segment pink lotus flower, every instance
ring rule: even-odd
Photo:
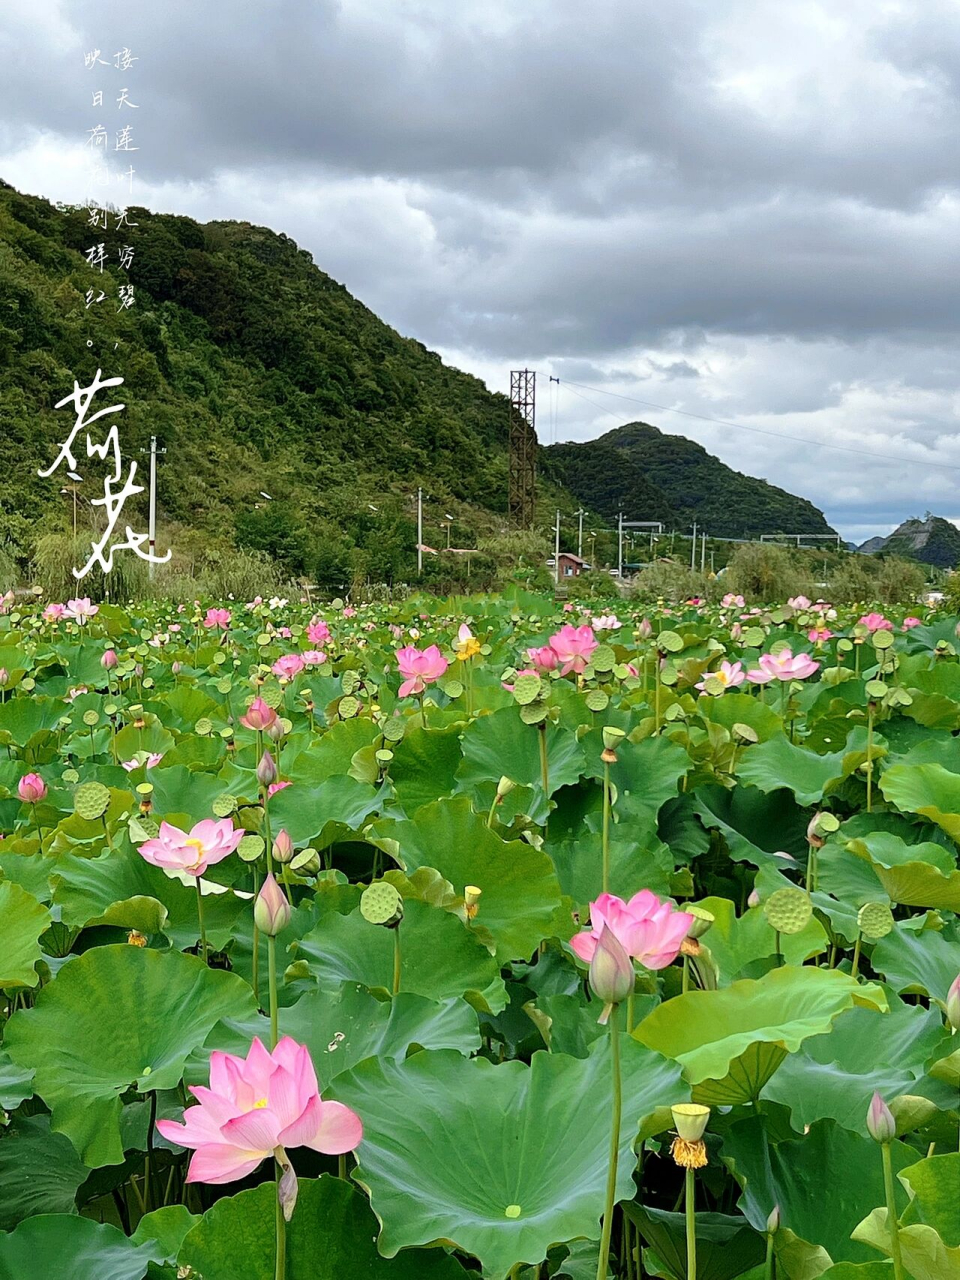
[[[819,669],[820,664],[810,659],[809,655],[802,653],[794,656],[789,648],[785,648],[774,654],[762,654],[759,659],[759,668],[747,672],[747,679],[756,684],[763,684],[775,679],[783,681],[807,678]]]
[[[574,935],[570,945],[578,957],[589,964],[592,959],[605,925],[629,955],[649,969],[661,969],[670,965],[679,953],[681,944],[694,920],[694,915],[674,909],[669,901],[662,901],[646,888],[637,893],[627,902],[611,894],[602,894],[590,906],[591,929]]]
[[[19,779],[18,788],[18,795],[21,801],[30,804],[36,804],[42,801],[47,795],[47,787],[41,776],[35,773],[28,773]]]
[[[592,619],[592,625],[594,630],[616,630],[620,628],[622,624],[618,618],[613,614],[595,616]]]
[[[120,766],[128,772],[131,772],[142,766],[149,769],[155,767],[163,759],[163,753],[141,753],[127,761],[122,761]]]
[[[267,789],[268,798],[272,797],[276,793],[292,785],[292,783],[288,780],[286,781],[277,781],[270,784]]]
[[[304,668],[305,664],[303,657],[298,654],[289,654],[281,657],[273,664],[271,669],[273,673],[282,679],[289,681],[294,679]]]
[[[893,624],[880,613],[876,612],[872,612],[862,616],[858,621],[858,625],[865,626],[869,632],[873,633],[880,630],[893,630]]]
[[[723,598],[721,602],[722,606],[728,608],[732,607],[745,608],[745,600],[742,595],[731,593],[727,593]]]
[[[799,595],[788,599],[787,604],[792,608],[799,611],[806,610],[811,607],[811,601],[803,595]]]
[[[256,731],[263,731],[268,730],[277,722],[277,713],[265,700],[258,696],[254,698],[244,715],[240,717],[240,722],[244,727]]]
[[[812,643],[821,644],[832,638],[833,634],[821,620],[808,631],[808,638]]]
[[[183,872],[200,877],[209,866],[217,864],[235,851],[244,835],[244,830],[234,830],[231,820],[227,818],[221,820],[205,819],[195,824],[189,834],[166,822],[161,822],[158,836],[145,842],[138,851],[147,862],[168,872]]]
[[[43,611],[43,619],[49,622],[55,622],[61,620],[64,616],[66,612],[66,606],[60,603],[51,603]]]
[[[67,602],[64,612],[64,616],[75,621],[80,625],[85,625],[87,621],[99,612],[99,606],[92,604],[89,598],[74,598]]]
[[[516,671],[516,678],[526,675],[535,675],[540,674],[532,668],[526,668]],[[502,679],[501,684],[504,689],[512,693],[515,688],[515,684]]]
[[[903,630],[906,631],[922,625],[922,620],[914,616],[911,616],[904,618],[902,626]]]
[[[168,1120],[157,1120],[157,1129],[166,1140],[194,1150],[186,1181],[224,1184],[247,1176],[279,1148],[306,1146],[325,1154],[342,1154],[355,1149],[362,1139],[362,1124],[358,1116],[341,1102],[322,1101],[314,1068],[307,1048],[285,1035],[270,1054],[260,1040],[255,1037],[245,1058],[214,1050],[210,1059],[210,1087],[194,1086],[189,1089],[199,1104],[184,1111],[184,1124]]]
[[[541,647],[531,647],[526,650],[527,655],[538,674],[544,674],[549,671],[556,669],[559,664],[559,660],[556,650],[548,644]]]
[[[728,688],[733,688],[742,684],[746,677],[742,669],[742,664],[738,661],[731,664],[728,660],[723,660],[719,669],[715,672],[705,673],[703,679],[694,686],[702,692],[708,692],[706,686],[708,680],[716,681],[724,686],[721,693]]]
[[[351,606],[346,606],[343,610],[343,616],[346,618],[351,618],[355,616],[357,611]],[[429,616],[427,615],[421,615],[424,616]]]
[[[323,665],[327,660],[326,653],[316,650],[307,650],[301,654],[303,661],[306,666],[316,666]]]
[[[325,621],[314,617],[308,625],[307,630],[307,635],[308,641],[312,644],[321,646],[328,643],[331,639],[331,634],[328,626]]]
[[[560,675],[566,675],[572,671],[580,675],[588,664],[591,656],[598,644],[590,625],[575,627],[571,624],[566,624],[552,636],[549,643],[562,665]]]
[[[230,611],[222,608],[219,609],[211,607],[207,611],[202,624],[206,629],[216,629],[225,631],[229,628],[231,617]]]
[[[435,644],[422,651],[411,644],[395,652],[399,669],[404,680],[399,689],[399,697],[405,697],[414,694],[419,695],[423,693],[426,686],[440,679],[448,669],[448,662]]]
[[[88,686],[79,685],[69,688],[64,697],[64,702],[71,703],[89,691]]]

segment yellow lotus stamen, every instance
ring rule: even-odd
[[[254,1109],[263,1109],[268,1106],[268,1102],[267,1098],[259,1098],[254,1104]]]
[[[679,1167],[695,1169],[704,1167],[707,1163],[707,1156],[705,1143],[701,1140],[689,1141],[678,1136],[673,1140],[670,1151],[675,1163]]]

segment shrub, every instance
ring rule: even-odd
[[[738,547],[731,558],[723,582],[725,590],[741,594],[749,601],[771,603],[784,601],[789,597],[801,594],[811,596],[816,593],[812,577],[804,562],[793,555],[784,547],[769,543],[749,543]]]

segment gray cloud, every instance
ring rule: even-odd
[[[960,463],[957,435],[957,264],[960,247],[960,12],[950,0],[908,0],[880,8],[870,0],[799,0],[788,7],[750,0],[605,1],[588,9],[572,0],[451,6],[448,0],[212,0],[132,6],[128,0],[7,0],[0,26],[6,97],[0,111],[0,177],[51,197],[76,198],[83,130],[119,116],[137,132],[138,201],[202,218],[241,217],[285,231],[380,315],[503,389],[510,365],[524,364],[600,390],[550,392],[550,431],[583,439],[636,416],[697,439],[729,463],[812,497],[840,527],[873,532],[928,505],[947,512]],[[807,439],[810,446],[680,418],[671,407]],[[125,44],[141,59],[126,77],[110,65],[84,71],[82,53],[99,45],[107,62]],[[126,81],[140,110],[125,114],[90,107],[92,88],[103,88],[107,105]],[[916,460],[911,466],[829,451],[828,443]],[[615,398],[610,391],[667,406],[660,411]]]

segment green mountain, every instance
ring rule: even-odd
[[[952,569],[960,565],[960,530],[948,520],[927,513],[923,519],[914,518],[904,521],[887,538],[872,538],[859,549],[866,554],[897,555],[943,569]]]
[[[126,379],[120,391],[102,392],[94,407],[122,399],[127,408],[117,420],[125,457],[138,460],[153,433],[167,452],[158,470],[158,515],[174,542],[237,543],[279,555],[288,570],[331,582],[358,568],[376,578],[409,577],[415,564],[415,492],[421,483],[428,496],[424,540],[442,546],[445,512],[454,514],[453,545],[474,546],[479,533],[502,526],[507,494],[508,401],[475,378],[443,364],[437,354],[392,330],[325,273],[287,236],[245,223],[196,221],[137,208],[127,214],[135,229],[91,228],[88,211],[60,208],[0,184],[0,541],[23,552],[38,529],[66,523],[72,499],[61,494],[65,473],[41,479],[73,424],[73,409],[53,406],[72,390],[74,376],[85,386],[97,371]],[[102,486],[103,466],[79,457],[82,517]],[[102,272],[87,264],[85,252],[104,240],[113,265]],[[144,529],[145,494],[123,508],[135,529]],[[117,251],[125,241],[135,248],[129,272],[119,269]],[[134,285],[135,306],[118,308],[119,285]]]
[[[556,462],[550,472],[585,503],[611,518],[622,508],[626,517],[639,520],[664,519],[659,511],[670,511],[681,529],[696,521],[706,533],[722,537],[746,537],[766,533],[833,534],[822,512],[808,502],[760,479],[732,470],[694,441],[664,433],[650,424],[633,422],[614,429],[592,442],[551,446],[544,453]]]

